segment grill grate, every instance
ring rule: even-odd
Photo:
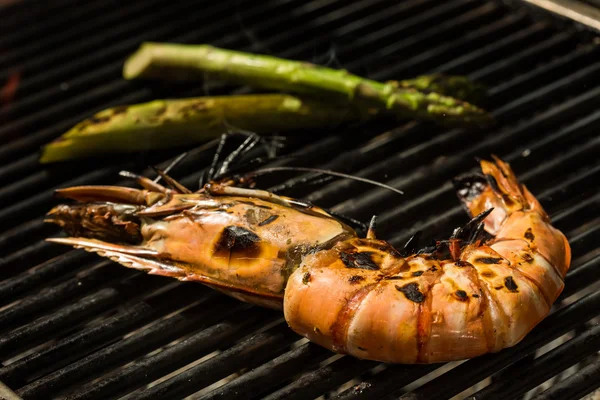
[[[15,98],[0,105],[0,223],[5,229],[0,234],[0,380],[24,399],[104,399],[247,398],[246,390],[256,398],[278,399],[332,397],[339,399],[401,398],[406,399],[485,398],[579,398],[600,386],[599,327],[600,293],[596,290],[600,267],[600,173],[598,123],[600,62],[598,45],[574,28],[555,25],[553,20],[532,18],[528,11],[499,1],[373,0],[270,0],[259,2],[225,0],[215,3],[182,0],[133,2],[55,0],[43,2],[24,0],[0,10],[0,83],[19,80]],[[500,122],[499,127],[483,132],[448,130],[415,121],[393,126],[378,123],[290,138],[284,151],[294,156],[294,163],[334,169],[386,182],[405,191],[403,198],[349,181],[330,181],[311,188],[295,187],[284,192],[365,221],[374,213],[380,214],[378,232],[397,246],[419,228],[429,239],[445,237],[467,218],[455,199],[449,179],[474,167],[473,157],[486,157],[492,152],[508,160],[572,242],[573,266],[554,312],[516,347],[461,363],[443,365],[389,366],[334,355],[315,345],[301,341],[286,326],[280,314],[243,304],[199,285],[182,283],[121,268],[98,257],[42,241],[58,230],[42,223],[42,216],[54,203],[53,189],[80,184],[130,184],[119,180],[117,172],[125,168],[152,176],[146,165],[166,163],[178,150],[127,156],[109,156],[68,165],[38,166],[37,149],[89,115],[106,107],[166,97],[248,92],[249,88],[152,84],[123,81],[120,76],[123,59],[145,40],[211,44],[247,51],[257,51],[344,68],[377,79],[400,79],[435,71],[467,75],[491,86],[486,105]],[[185,185],[194,186],[215,149],[198,147],[173,171]],[[264,187],[284,188],[312,175],[270,177]],[[283,158],[274,164],[291,163]]]

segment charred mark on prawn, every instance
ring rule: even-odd
[[[222,233],[214,248],[214,255],[218,257],[228,257],[233,254],[237,255],[242,255],[246,257],[253,258],[260,254],[260,247],[258,243],[262,240],[253,232],[241,227],[235,226],[228,226],[223,229]]]
[[[417,283],[410,283],[401,287],[397,285],[394,286],[398,291],[402,292],[407,299],[416,303],[422,303],[425,299],[425,295],[419,291],[419,287]]]
[[[477,262],[479,262],[485,264],[499,264],[502,260],[502,258],[490,257],[481,257],[474,260]]]
[[[413,278],[414,277],[418,277],[422,275],[423,275],[424,271],[416,271],[412,273]]]
[[[310,282],[311,275],[309,272],[305,272],[302,279],[302,283],[306,285]]]
[[[455,265],[458,267],[463,267],[472,266],[469,262],[461,260],[459,260],[455,262]]]
[[[276,220],[279,216],[277,215],[271,215],[271,216],[267,218],[259,223],[258,222],[258,226],[263,226],[267,225]]]
[[[512,292],[516,292],[518,291],[518,287],[513,278],[509,276],[510,277],[506,277],[504,281],[505,283],[506,288]]]
[[[356,275],[354,275],[350,277],[349,280],[350,283],[357,283],[364,280],[365,278],[362,276]]]
[[[457,290],[455,293],[456,297],[461,301],[465,301],[468,300],[468,296],[466,292],[463,290]]]
[[[532,241],[536,238],[535,237],[533,233],[531,228],[528,228],[524,234],[524,237],[530,241]]]
[[[401,272],[406,272],[410,271],[410,266],[405,260],[404,262],[401,267],[400,267],[398,271]]]
[[[481,273],[481,276],[488,278],[492,278],[496,276],[494,272],[490,271],[485,271]]]
[[[371,257],[373,253],[371,252],[361,252],[355,253],[339,252],[340,258],[347,268],[355,268],[371,270],[379,270],[379,266],[373,261]]]
[[[494,192],[500,194],[502,193],[494,176],[487,174],[486,173],[485,177],[488,183]]]
[[[523,260],[527,262],[527,263],[531,263],[535,260],[534,259],[530,254],[526,253],[521,256]]]

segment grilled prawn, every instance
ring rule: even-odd
[[[463,176],[455,180],[459,197],[473,218],[465,227],[456,230],[450,240],[413,254],[405,254],[376,237],[372,226],[365,238],[358,237],[354,230],[322,209],[264,191],[211,182],[194,194],[174,182],[172,191],[144,178],[137,178],[145,190],[100,186],[77,187],[59,190],[58,195],[80,201],[73,205],[59,205],[49,212],[47,221],[60,224],[71,237],[48,239],[94,252],[126,266],[187,281],[198,281],[241,300],[284,311],[285,318],[292,330],[333,351],[361,358],[394,363],[432,363],[467,359],[515,345],[548,314],[551,306],[564,287],[563,279],[570,265],[570,247],[564,235],[552,226],[548,216],[535,198],[517,179],[507,164],[496,158],[492,161],[481,161],[482,175]]]

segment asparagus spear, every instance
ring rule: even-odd
[[[283,94],[263,94],[255,95],[221,96],[172,100],[158,100],[142,104],[115,107],[104,110],[81,122],[60,137],[43,148],[40,162],[47,163],[83,157],[108,152],[122,152],[139,151],[199,143],[224,133],[225,123],[238,128],[258,133],[266,133],[313,128],[331,128],[343,122],[355,122],[370,116],[361,113],[351,107],[345,102],[325,102],[305,96],[301,97]]]
[[[141,45],[139,49],[126,60],[122,74],[126,79],[149,78],[188,80],[200,77],[222,79],[248,85],[280,90],[324,96],[333,95],[343,98],[362,108],[373,107],[390,112],[398,117],[432,120],[438,123],[448,125],[487,125],[492,121],[490,115],[483,110],[464,101],[435,92],[425,92],[405,87],[394,81],[383,83],[356,76],[344,70],[336,70],[308,63],[217,48],[209,45],[189,45],[147,42]]]

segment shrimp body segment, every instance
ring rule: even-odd
[[[285,319],[292,330],[327,349],[359,358],[394,363],[433,363],[467,359],[515,345],[547,315],[563,288],[571,257],[569,244],[564,235],[552,226],[547,215],[533,195],[519,183],[508,165],[495,157],[494,162],[481,161],[483,175],[470,175],[455,179],[459,197],[474,220],[491,238],[483,238],[475,228],[468,238],[457,234],[448,244],[414,254],[403,254],[384,241],[373,237],[361,238],[350,228],[321,209],[261,191],[232,189],[218,193],[206,190],[191,194],[144,191],[122,193],[91,187],[67,188],[60,194],[80,201],[79,205],[58,205],[48,214],[49,221],[60,225],[74,237],[50,240],[96,252],[126,266],[180,279],[201,282],[241,300],[267,307],[283,309]],[[107,193],[100,202],[89,202],[99,193]]]

